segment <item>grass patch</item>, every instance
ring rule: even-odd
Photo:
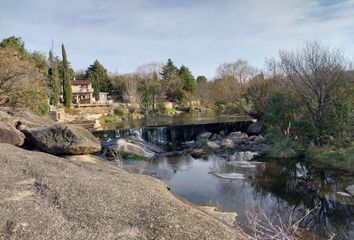
[[[99,118],[100,123],[104,125],[106,124],[110,125],[114,125],[121,122],[122,120],[116,116],[106,115],[108,116],[103,116]]]
[[[174,108],[168,108],[165,110],[165,114],[175,114],[180,113],[182,112]]]
[[[142,161],[148,160],[148,158],[143,156],[141,156],[137,154],[129,152],[122,152],[121,155],[123,159],[130,160],[144,160]]]
[[[308,151],[308,159],[312,165],[316,166],[341,169],[349,171],[354,172],[354,146],[351,146],[347,148],[333,149],[333,147],[331,146],[322,146],[324,147],[317,148],[313,148]]]

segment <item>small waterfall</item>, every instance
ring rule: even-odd
[[[143,129],[141,128],[133,128],[129,129],[115,129],[115,138],[128,137],[133,137],[137,138],[142,139],[143,131]]]
[[[145,128],[143,132],[144,140],[154,144],[164,144],[168,142],[168,130],[166,126],[161,126],[163,127],[155,127]]]

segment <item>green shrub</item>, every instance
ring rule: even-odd
[[[18,106],[20,107],[24,107],[30,110],[31,111],[43,116],[48,114],[49,110],[48,98],[45,92],[41,89],[36,89],[31,87],[27,87],[20,91],[18,91],[9,95],[9,101],[10,105]]]
[[[122,106],[121,106],[114,108],[114,109],[113,111],[116,116],[124,116],[128,114],[128,109]]]
[[[115,116],[111,116],[110,115],[106,116],[102,116],[100,119],[101,123],[104,122],[102,123],[109,124],[115,124],[121,121],[120,119]]]
[[[337,148],[333,146],[327,146],[316,147],[312,147],[308,149],[307,154],[307,158],[310,162],[313,165],[321,167],[339,168],[354,172],[354,146],[346,148]]]
[[[157,105],[158,112],[163,114],[167,113],[167,110],[163,102],[159,102]]]
[[[146,160],[149,159],[143,156],[141,156],[137,154],[129,152],[122,152],[121,155],[123,159],[125,159],[130,160],[128,159],[135,160]]]

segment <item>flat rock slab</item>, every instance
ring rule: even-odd
[[[236,167],[245,168],[254,168],[257,166],[254,164],[250,164],[249,162],[239,161],[234,161],[230,162],[227,162],[225,163]]]
[[[199,239],[213,240],[218,239],[229,240],[246,238],[242,233],[211,215],[186,202],[181,201],[172,194],[164,183],[154,178],[139,174],[129,173],[106,161],[97,162],[72,160],[58,157],[44,153],[24,150],[8,144],[0,144],[0,233],[0,239],[102,239],[109,240],[118,239],[122,240],[145,239],[174,239],[178,240]]]
[[[339,192],[341,191],[337,192],[338,195],[346,197],[352,197],[352,195],[346,192]]]
[[[215,173],[209,172],[212,174],[220,178],[227,179],[231,179],[235,180],[238,179],[240,180],[245,179],[244,175],[239,173]]]

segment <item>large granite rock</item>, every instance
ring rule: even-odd
[[[72,125],[57,124],[49,127],[29,129],[23,131],[26,136],[26,140],[35,147],[45,152],[50,153],[55,155],[74,154],[85,154],[97,152],[101,150],[101,145],[100,141],[93,136],[89,131],[81,127]]]
[[[16,128],[9,124],[0,120],[0,143],[8,143],[14,145],[19,146],[23,145],[25,137],[24,134],[17,130]]]
[[[115,239],[127,240],[140,239],[201,239],[208,240],[221,239],[225,240],[238,239],[246,239],[246,237],[236,229],[213,215],[201,210],[186,202],[180,200],[171,193],[163,182],[151,177],[127,172],[108,162],[102,161],[86,161],[66,159],[44,153],[27,151],[8,144],[0,144],[0,235],[0,239]]]

